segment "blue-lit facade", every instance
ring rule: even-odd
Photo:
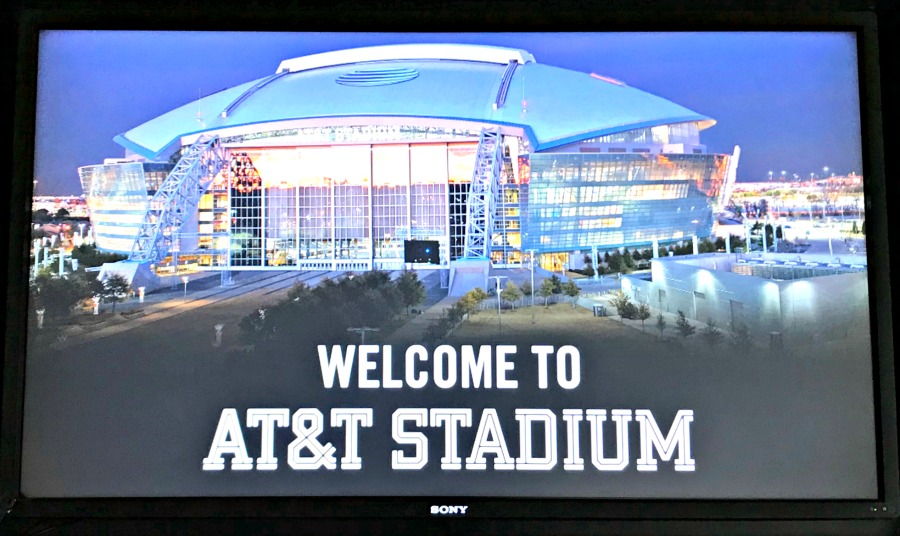
[[[535,249],[541,252],[562,252],[598,248],[602,250],[621,247],[646,246],[656,240],[661,243],[711,235],[714,209],[723,192],[728,157],[723,155],[683,154],[537,153],[528,156],[529,175],[519,193],[522,210],[522,244],[524,249]]]
[[[464,256],[479,133],[487,129],[498,131],[502,149],[490,205],[489,256],[494,265],[521,265],[528,250],[536,250],[546,268],[559,269],[572,255],[710,236],[716,210],[726,199],[735,173],[736,155],[708,153],[699,133],[716,121],[610,79],[539,64],[525,51],[466,45],[400,45],[329,53],[284,61],[275,75],[216,93],[165,114],[116,137],[116,141],[149,162],[87,166],[80,171],[101,248],[128,253],[153,191],[147,170],[163,170],[177,159],[201,135],[216,134],[232,159],[200,199],[195,214],[177,234],[171,254],[195,257],[202,266],[243,269],[393,269],[402,268],[404,239],[434,240],[440,244],[441,268]],[[527,96],[527,100],[506,99],[506,94]],[[197,109],[213,112],[198,119]]]
[[[96,245],[103,250],[124,254],[130,253],[135,237],[148,206],[148,200],[173,168],[173,164],[154,162],[123,162],[109,161],[105,164],[79,167],[78,172],[87,203]]]

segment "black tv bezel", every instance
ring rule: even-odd
[[[732,4],[733,9],[686,11],[676,2],[658,2],[653,23],[644,18],[646,6],[625,11],[596,9],[597,4],[566,7],[547,2],[519,11],[493,5],[480,16],[461,7],[476,4],[457,1],[458,12],[425,13],[411,6],[373,8],[354,4],[335,21],[328,10],[293,8],[294,19],[278,14],[274,6],[243,14],[238,22],[215,12],[222,2],[197,5],[185,12],[161,10],[164,6],[134,3],[102,8],[15,5],[13,41],[16,46],[13,162],[6,297],[9,311],[23,310],[26,303],[28,245],[26,240],[30,210],[32,159],[34,146],[38,32],[46,29],[335,31],[380,30],[553,31],[842,31],[856,33],[859,47],[860,93],[870,279],[878,444],[879,500],[690,500],[504,499],[477,497],[295,497],[30,499],[20,492],[21,441],[25,356],[25,321],[8,314],[6,325],[0,454],[0,491],[3,510],[10,506],[9,520],[18,528],[74,522],[140,519],[186,523],[201,520],[238,523],[251,519],[277,527],[304,520],[317,530],[342,531],[348,528],[373,527],[404,532],[432,526],[451,531],[583,533],[598,530],[611,533],[778,533],[820,534],[891,533],[897,529],[900,507],[890,270],[895,255],[888,250],[888,197],[897,190],[887,182],[884,121],[897,125],[882,114],[884,54],[896,39],[878,24],[887,20],[896,31],[896,13],[876,4],[847,2],[833,9],[798,11],[787,2],[770,4],[761,12],[741,9],[750,2]],[[432,504],[464,504],[470,507],[465,519],[437,519],[429,513]]]

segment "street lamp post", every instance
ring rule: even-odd
[[[534,263],[535,259],[536,249],[530,249],[526,251],[529,253],[531,273],[531,308],[532,324],[536,323],[535,322],[534,301]]]
[[[35,239],[33,244],[34,250],[34,256],[33,277],[37,277],[40,266],[40,260],[42,248],[40,239]]]
[[[361,345],[365,345],[365,336],[366,332],[376,332],[381,331],[377,328],[372,328],[365,326],[361,327],[348,327],[347,330],[349,332],[355,332],[361,335]]]
[[[498,335],[502,334],[501,306],[500,293],[500,280],[508,278],[506,276],[491,276],[489,277],[495,279],[496,283],[496,294],[498,309]]]
[[[223,329],[225,324],[219,323],[214,325],[215,335],[215,339],[212,345],[217,348],[221,346],[222,334]]]

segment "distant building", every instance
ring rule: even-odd
[[[46,210],[51,216],[56,214],[62,209],[66,210],[71,217],[80,218],[85,218],[89,216],[88,206],[84,196],[35,196],[32,200],[32,213],[41,210]]]

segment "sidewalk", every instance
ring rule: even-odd
[[[459,298],[449,296],[439,301],[423,311],[422,314],[416,315],[410,318],[410,320],[393,332],[385,339],[384,344],[394,344],[401,342],[411,344],[424,343],[423,335],[429,324],[443,316],[445,310],[449,308],[460,299]]]
[[[624,319],[619,316],[616,307],[611,304],[612,297],[611,293],[585,295],[579,298],[578,305],[590,309],[592,304],[600,304],[605,306],[607,317],[618,322],[627,327],[642,331],[641,321],[636,319]],[[643,332],[660,339],[660,335],[657,325],[657,316],[661,313],[666,323],[662,339],[681,338],[677,330],[678,313],[666,312],[650,305],[651,316],[644,321]],[[699,341],[699,332],[707,327],[707,323],[686,317],[687,322],[695,328],[695,334],[687,338],[687,342]],[[715,325],[726,341],[732,332],[726,326]]]

